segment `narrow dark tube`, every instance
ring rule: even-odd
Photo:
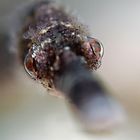
[[[83,122],[88,128],[88,129],[105,130],[113,127],[123,122],[123,111],[121,107],[119,105],[108,93],[101,83],[97,79],[97,77],[95,73],[93,73],[86,68],[81,62],[79,58],[76,59],[68,63],[63,67],[63,71],[57,77],[55,82],[56,88],[60,91],[65,95],[69,102],[75,109],[80,118]]]
[[[97,96],[106,96],[106,92],[104,88],[103,88],[101,83],[97,80],[96,75],[89,70],[81,63],[80,59],[76,58],[78,59],[72,61],[64,66],[63,71],[61,71],[61,74],[57,77],[56,84],[56,88],[61,91],[61,92],[65,94],[65,95],[71,103],[75,105],[78,109],[82,109],[82,106],[92,98],[96,97]]]

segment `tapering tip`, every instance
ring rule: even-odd
[[[85,102],[85,103],[79,111],[78,114],[79,114],[81,119],[84,124],[88,129],[88,130],[99,131],[105,131],[112,130],[112,129],[117,127],[122,124],[125,120],[125,115],[124,111],[117,101],[114,99],[108,96],[93,96],[95,97],[88,100],[90,101]]]

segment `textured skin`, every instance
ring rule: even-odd
[[[67,61],[71,60],[71,55],[73,55],[73,60],[76,56],[80,58],[83,64],[90,69],[97,69],[100,63],[100,57],[101,59],[100,51],[95,46],[100,49],[100,45],[98,41],[94,39],[88,37],[89,35],[83,27],[75,18],[71,16],[67,13],[65,11],[62,7],[57,6],[51,2],[46,2],[42,1],[44,2],[39,2],[27,16],[23,27],[20,33],[21,39],[19,43],[22,60],[24,61],[25,68],[30,75],[35,79],[39,80],[45,87],[53,89],[54,87],[54,81],[56,76],[60,73],[63,68],[63,64]],[[67,58],[65,60],[61,59],[64,54],[65,50],[69,50],[68,56],[64,56]]]

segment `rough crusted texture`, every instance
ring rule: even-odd
[[[80,57],[82,63],[86,64],[89,69],[96,69],[100,62],[99,63],[100,56],[98,52],[101,51],[94,48],[95,45],[100,47],[99,43],[88,37],[88,33],[81,27],[79,23],[76,23],[74,18],[67,13],[60,7],[56,7],[54,3],[40,2],[34,7],[32,11],[26,19],[21,35],[24,35],[24,38],[21,37],[20,45],[21,47],[21,56],[23,61],[24,59],[24,64],[27,71],[33,78],[39,80],[45,87],[50,88],[54,88],[54,76],[60,72],[65,61],[70,61],[67,59],[74,59],[75,56]],[[65,50],[68,50],[67,56],[65,55],[66,60],[62,59],[62,56],[65,52]]]

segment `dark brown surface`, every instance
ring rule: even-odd
[[[99,48],[101,47],[97,40],[88,37],[88,34],[77,20],[64,11],[62,7],[57,6],[51,2],[45,2],[44,1],[37,3],[33,4],[33,5],[25,17],[24,23],[21,27],[21,31],[20,35],[21,41],[20,39],[19,49],[21,53],[22,60],[25,65],[25,67],[29,74],[35,79],[40,80],[43,85],[49,88],[54,88],[54,80],[56,76],[63,68],[63,63],[73,58],[67,56],[65,61],[61,56],[66,52],[63,50],[69,49],[70,53],[74,53],[76,57],[81,59],[80,63],[84,63],[89,69],[93,70],[98,68],[101,59],[100,50]]]

